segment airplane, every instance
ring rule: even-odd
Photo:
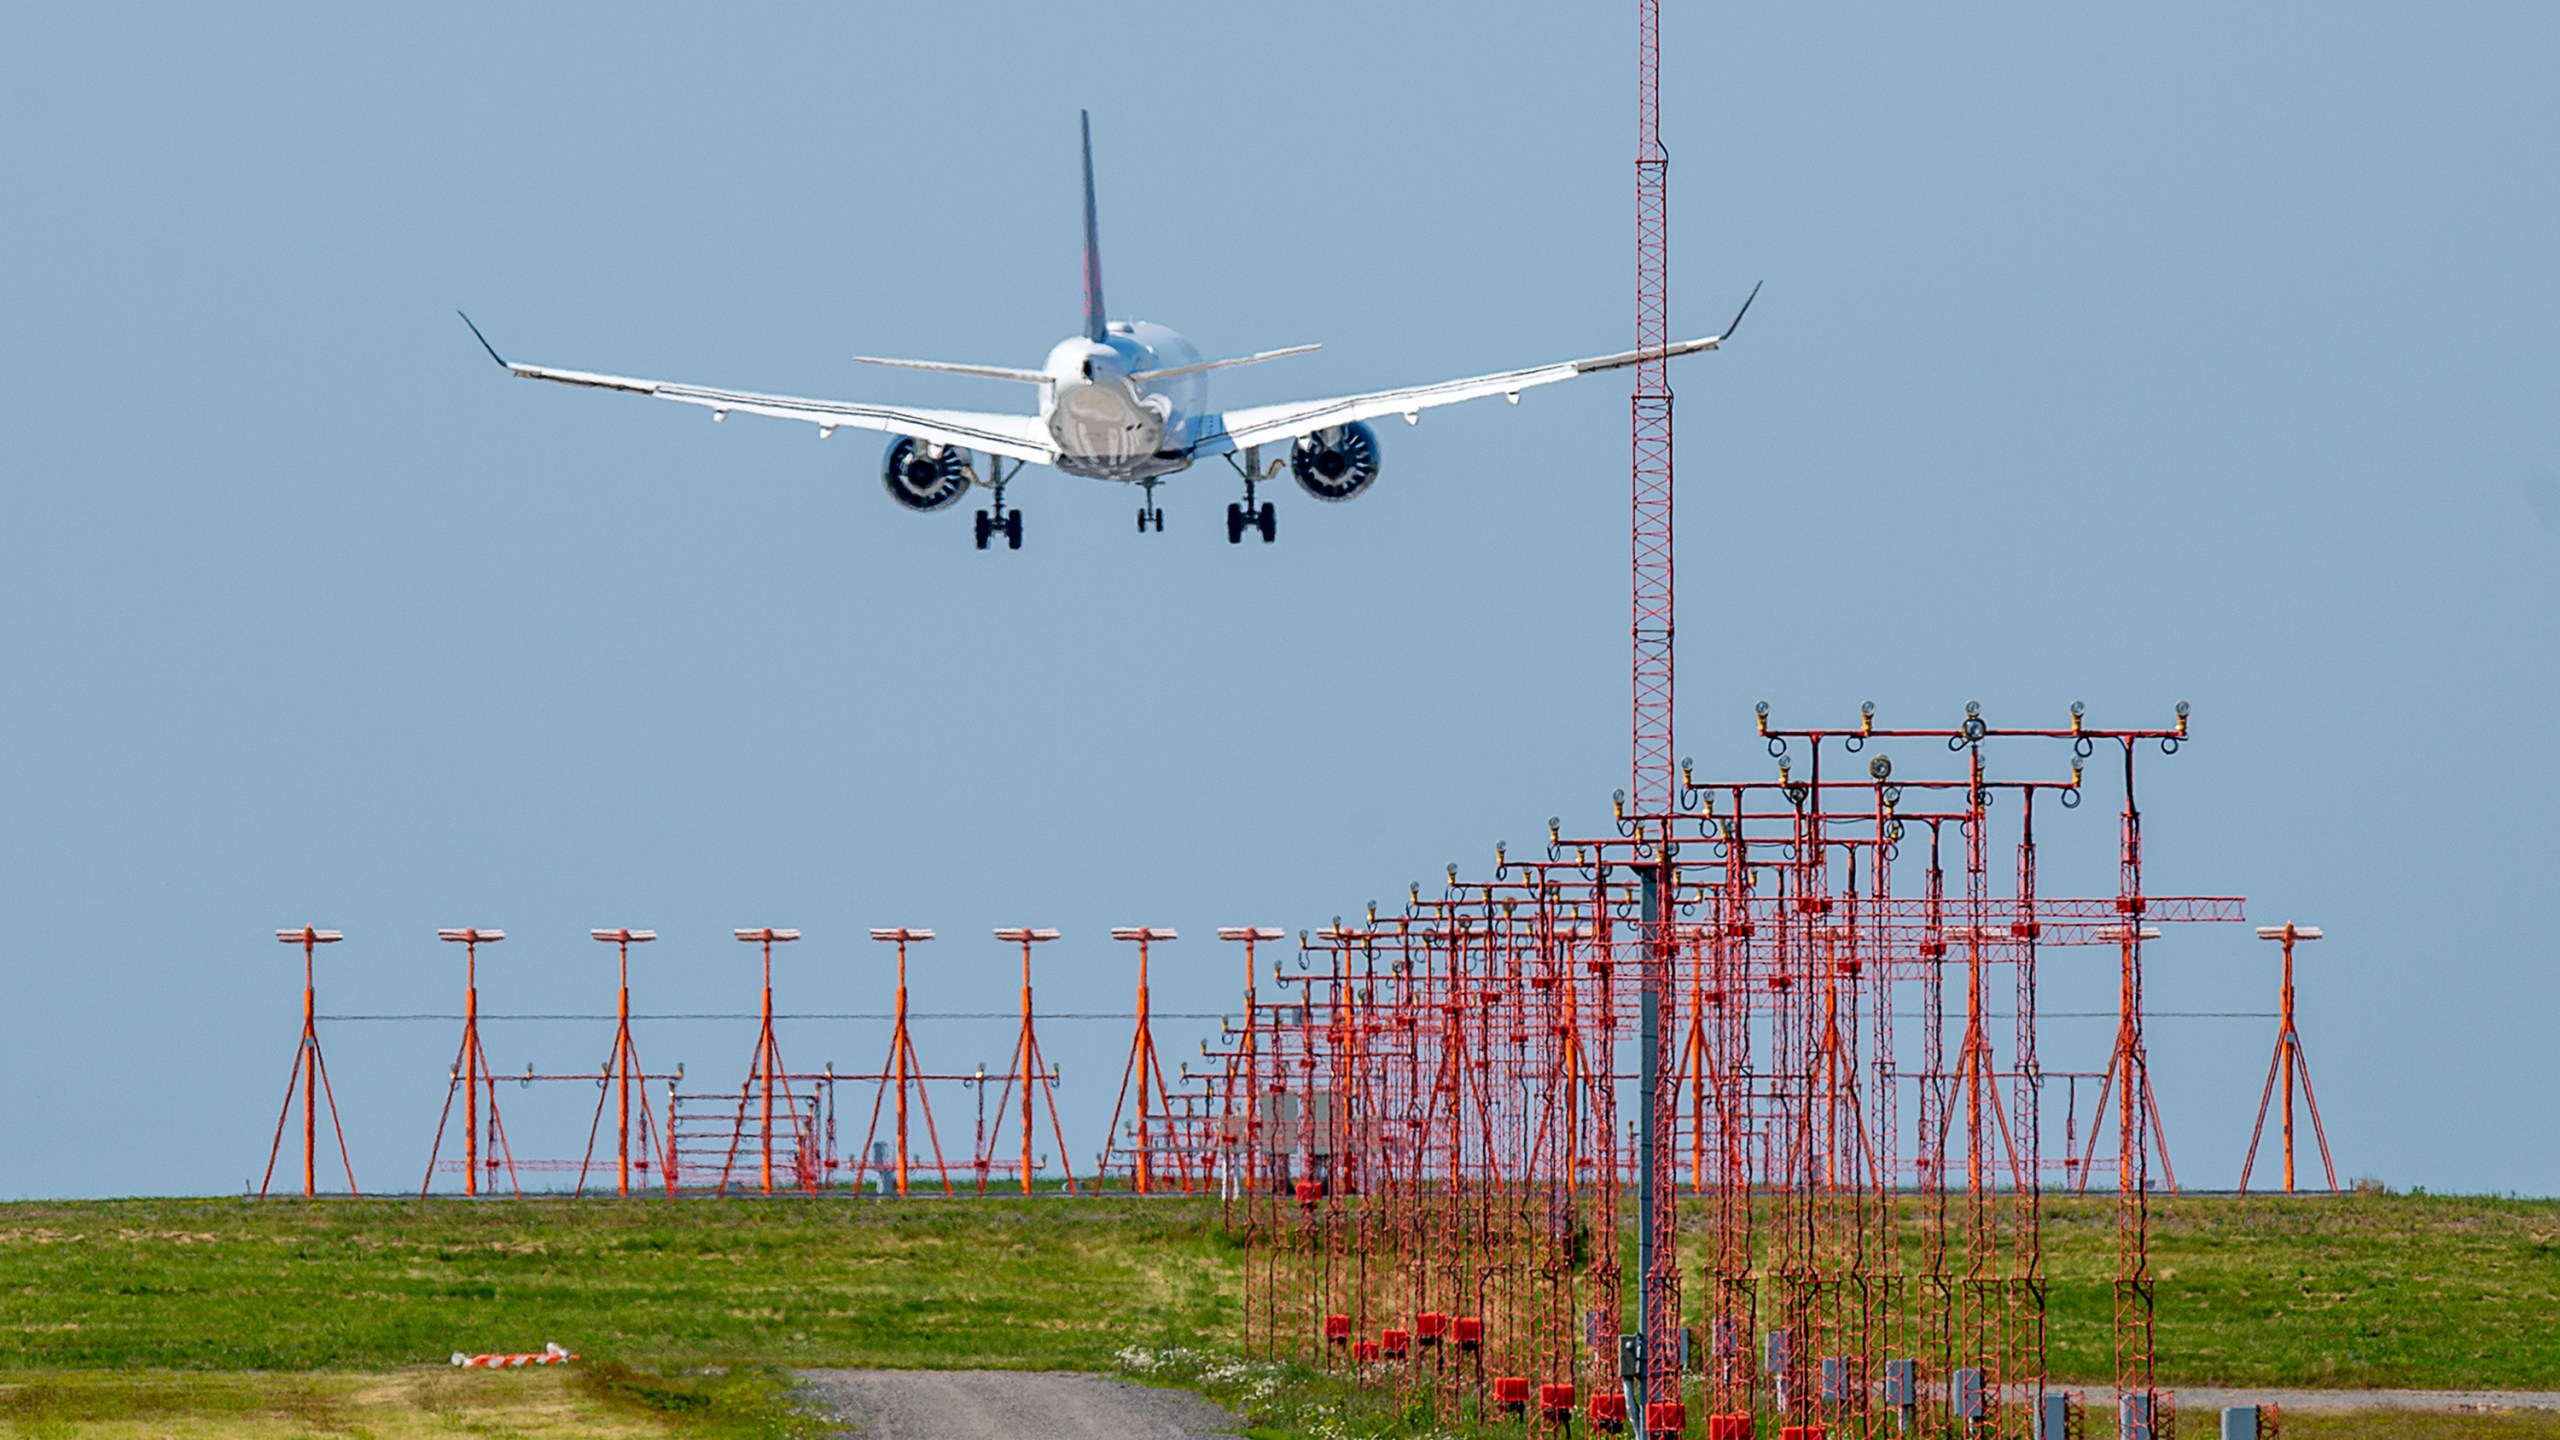
[[[1180,334],[1150,321],[1108,319],[1103,296],[1090,117],[1083,111],[1083,329],[1054,346],[1039,369],[855,356],[860,363],[1014,382],[1037,387],[1038,409],[1032,414],[904,407],[764,394],[507,362],[465,313],[462,317],[491,359],[520,378],[644,395],[709,408],[716,422],[735,412],[813,423],[823,440],[845,426],[888,433],[881,478],[892,500],[907,510],[928,514],[957,506],[974,487],[991,491],[991,507],[976,512],[974,537],[982,551],[1000,534],[1010,550],[1022,546],[1022,512],[1005,504],[1006,488],[1027,464],[1046,464],[1070,475],[1143,486],[1137,529],[1163,531],[1164,516],[1154,503],[1155,486],[1200,460],[1223,457],[1243,480],[1243,500],[1227,505],[1227,537],[1235,545],[1249,529],[1267,543],[1277,538],[1274,505],[1257,497],[1257,486],[1278,476],[1283,460],[1262,468],[1262,448],[1284,444],[1286,466],[1301,489],[1319,502],[1346,502],[1376,483],[1382,450],[1368,420],[1399,414],[1413,425],[1422,410],[1500,394],[1516,406],[1523,390],[1639,363],[1647,354],[1626,352],[1397,389],[1217,412],[1205,406],[1209,373],[1314,351],[1314,344],[1208,361]],[[1724,334],[1669,344],[1659,353],[1666,359],[1718,349],[1735,331],[1759,291],[1756,285]]]

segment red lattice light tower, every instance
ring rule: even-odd
[[[593,1144],[608,1098],[618,1106],[616,1157],[617,1195],[629,1196],[632,1166],[633,1104],[635,1088],[639,1097],[642,1142],[639,1166],[645,1172],[649,1165],[647,1139],[651,1127],[646,1087],[647,1075],[640,1065],[630,1028],[629,945],[655,941],[655,931],[624,928],[596,929],[591,929],[591,939],[618,945],[617,1030],[602,1074],[598,1104],[589,1139],[588,1154],[592,1158]],[[583,1192],[588,1164],[582,1160],[577,1188]],[[672,1165],[661,1168],[671,1191],[675,1177]]]
[[[863,1181],[862,1167],[868,1166],[884,1100],[894,1091],[895,1190],[901,1198],[909,1194],[909,1144],[908,1111],[911,1091],[924,1117],[938,1175],[947,1196],[953,1193],[931,1112],[924,1073],[917,1061],[908,1024],[907,945],[911,942],[928,942],[936,938],[932,929],[901,927],[873,928],[870,933],[875,941],[896,944],[896,983],[893,1035],[856,1171],[855,1182],[858,1191]]]
[[[431,1186],[441,1144],[457,1092],[463,1100],[465,1112],[463,1169],[465,1194],[476,1197],[479,1191],[481,1159],[479,1111],[485,1096],[492,1153],[484,1164],[493,1171],[504,1163],[511,1188],[521,1194],[497,1101],[494,1076],[489,1069],[478,1028],[478,1001],[476,981],[476,950],[479,943],[495,943],[505,940],[504,930],[462,927],[439,929],[439,940],[466,945],[466,1002],[463,1033],[421,1192],[422,1198]]]
[[[275,932],[279,942],[303,946],[305,960],[304,1021],[295,1061],[259,1195],[266,1197],[297,1089],[301,1092],[303,1116],[302,1194],[307,1198],[316,1195],[316,1103],[326,1100],[351,1195],[358,1193],[317,1034],[313,956],[316,946],[342,941],[341,932],[306,927]],[[2290,1153],[2290,1127],[2288,1123],[2288,1157]]]
[[[2237,1187],[2245,1195],[2269,1104],[2279,1086],[2282,1090],[2281,1134],[2283,1150],[2283,1187],[2286,1194],[2295,1193],[2295,1112],[2293,1091],[2297,1078],[2312,1122],[2329,1190],[2337,1192],[2338,1183],[2295,1021],[2294,948],[2296,941],[2318,941],[2324,937],[2320,928],[2289,923],[2257,928],[2259,939],[2281,942],[2283,954],[2279,1030],[2269,1072]]]
[[[1111,929],[1112,938],[1136,943],[1139,962],[1132,1047],[1107,1133],[1100,1171],[1109,1173],[1112,1157],[1120,1148],[1121,1118],[1135,1088],[1135,1143],[1128,1148],[1133,1186],[1140,1195],[1152,1193],[1159,1137],[1154,1122],[1159,1115],[1170,1122],[1174,1109],[1160,1066],[1151,1026],[1150,943],[1178,939],[1177,931],[1170,928],[1122,926]],[[1185,1151],[1174,1147],[1177,1176],[1185,1194],[1193,1189]]]
[[[1035,1169],[1034,1140],[1036,1129],[1035,1100],[1045,1100],[1069,1193],[1079,1193],[1055,1104],[1053,1084],[1055,1076],[1042,1057],[1034,1022],[1031,955],[1034,944],[1058,940],[1060,932],[1052,928],[1000,927],[992,932],[998,940],[1021,945],[1022,982],[1020,992],[1021,1028],[998,1102],[1000,1112],[1017,1086],[1020,1092],[1020,1138],[1019,1181],[1022,1194],[1032,1194]],[[984,1193],[992,1163],[991,1136],[976,1158],[979,1193]]]

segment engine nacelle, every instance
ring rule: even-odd
[[[1321,501],[1336,502],[1351,499],[1374,483],[1380,471],[1380,447],[1375,433],[1365,423],[1353,422],[1299,438],[1291,447],[1288,461],[1296,481],[1305,492]]]
[[[936,445],[909,437],[900,437],[885,451],[881,478],[891,497],[904,508],[925,513],[940,511],[957,504],[965,496],[974,479],[967,451],[957,447]]]

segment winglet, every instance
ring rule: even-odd
[[[1089,112],[1080,110],[1080,124],[1082,133],[1084,222],[1083,286],[1085,336],[1089,340],[1100,344],[1106,340],[1106,323],[1098,242],[1098,218],[1090,128]]]
[[[1755,282],[1754,288],[1724,333],[1719,339],[1719,344],[1723,340],[1729,339],[1737,329],[1760,290],[1763,282]]]
[[[464,312],[457,310],[457,315],[464,319],[466,326],[470,328],[475,337],[495,362],[503,368],[511,368]]]

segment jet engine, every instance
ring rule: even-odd
[[[1290,449],[1289,464],[1297,482],[1311,497],[1330,502],[1349,500],[1373,484],[1380,471],[1380,448],[1374,432],[1364,423],[1354,422],[1327,428],[1298,439]]]
[[[938,445],[903,436],[890,445],[883,459],[882,480],[892,499],[912,511],[931,513],[954,506],[965,496],[974,478],[965,449]]]

